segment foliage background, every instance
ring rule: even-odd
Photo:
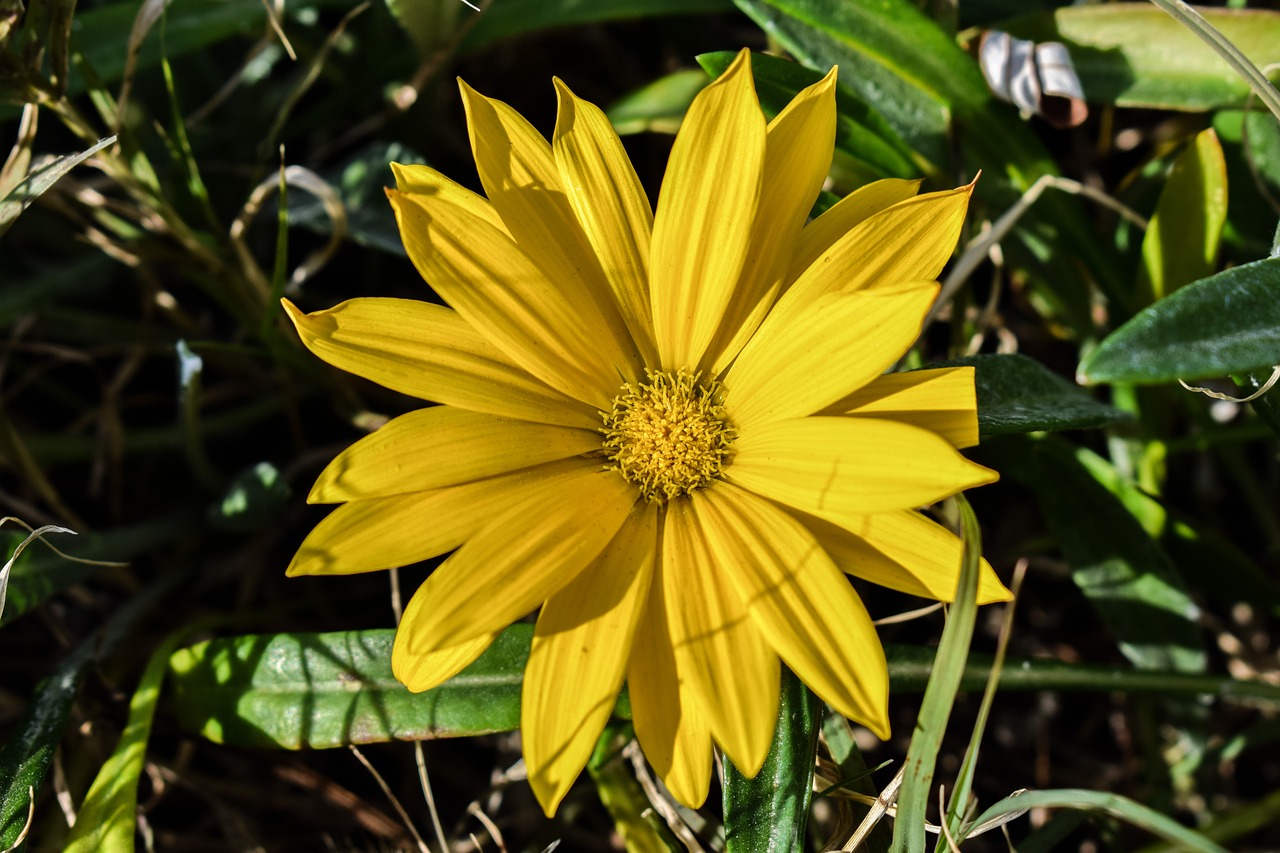
[[[32,543],[12,565],[0,630],[0,849],[26,835],[31,849],[412,850],[419,842],[349,745],[356,743],[426,838],[431,824],[409,739],[431,737],[423,751],[444,836],[453,850],[616,849],[684,849],[649,806],[628,759],[625,702],[589,770],[553,822],[544,819],[521,779],[516,702],[528,628],[517,626],[467,677],[420,700],[398,690],[387,669],[393,595],[386,574],[285,580],[282,568],[322,511],[301,502],[313,476],[342,446],[414,402],[323,366],[302,351],[275,306],[282,291],[311,311],[357,295],[431,296],[402,254],[382,192],[389,160],[421,161],[478,188],[453,75],[515,107],[548,134],[554,120],[553,74],[609,111],[655,197],[673,132],[691,96],[742,45],[799,62],[757,61],[761,101],[772,110],[819,71],[840,63],[842,122],[829,200],[877,176],[924,177],[926,190],[957,185],[983,170],[968,237],[1001,220],[1043,174],[1074,180],[1045,190],[993,250],[954,265],[955,298],[905,365],[977,357],[984,443],[975,456],[1004,479],[972,495],[986,554],[1005,578],[1026,567],[999,690],[986,717],[981,693],[1008,609],[958,606],[882,627],[892,663],[894,740],[880,745],[828,717],[797,687],[788,694],[775,755],[758,784],[726,771],[723,802],[680,817],[706,849],[839,849],[867,808],[835,792],[807,803],[816,741],[822,780],[874,795],[913,749],[901,807],[938,823],[936,784],[971,786],[980,811],[1020,788],[1073,791],[1008,824],[1018,850],[1133,850],[1186,825],[1235,850],[1280,847],[1277,615],[1277,412],[1267,396],[1243,405],[1192,395],[1171,380],[1227,375],[1255,389],[1280,359],[1272,239],[1280,209],[1280,130],[1227,65],[1153,5],[964,0],[958,3],[894,0],[493,0],[478,13],[453,0],[387,0],[354,7],[330,0],[145,2],[0,1],[0,138],[15,143],[0,188],[0,509],[31,524],[69,526],[80,536],[49,536],[70,555],[128,565],[86,566]],[[1061,130],[993,98],[965,49],[988,26],[1069,44],[1092,114],[1082,126]],[[1258,65],[1280,60],[1280,14],[1234,4],[1210,17]],[[911,612],[921,602],[872,587],[861,591],[876,618]],[[42,157],[80,152],[112,133],[119,139],[73,169],[39,172]],[[410,592],[430,566],[401,570],[399,587]],[[923,835],[899,831],[894,849],[923,849]],[[966,745],[986,724],[982,752],[966,762]],[[882,823],[867,849],[888,849],[890,834]],[[1082,363],[1099,388],[1071,387]],[[1003,849],[995,832],[963,847]]]

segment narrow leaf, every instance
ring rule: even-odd
[[[971,364],[975,370],[980,435],[984,439],[1002,435],[1036,432],[1094,428],[1129,419],[1130,415],[1093,399],[1081,390],[1033,359],[1019,354],[969,356],[929,365],[928,368]]]
[[[106,147],[114,143],[117,138],[113,135],[100,141],[89,149],[74,155],[65,155],[41,166],[30,173],[9,192],[0,202],[0,235],[4,234],[16,219],[32,202],[46,191],[64,175],[81,162]]]
[[[153,652],[130,703],[128,720],[117,747],[100,769],[79,809],[76,822],[71,829],[64,853],[93,853],[97,851],[130,851],[134,849],[134,836],[137,819],[138,786],[155,711],[170,655],[190,629],[183,629],[172,634]]]
[[[981,553],[981,540],[977,519],[964,495],[957,495],[964,546],[954,602],[948,611],[947,619],[903,768],[903,780],[898,799],[898,811],[895,819],[892,849],[895,853],[919,853],[925,849],[925,819],[937,757],[965,667],[977,615],[976,599]]]
[[[1215,267],[1220,239],[1227,214],[1227,174],[1223,150],[1213,129],[1207,129],[1199,133],[1175,161],[1166,181],[1142,244],[1143,262],[1140,279],[1148,302],[1160,299],[1187,284],[1210,275]]]

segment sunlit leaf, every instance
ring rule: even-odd
[[[1245,373],[1280,363],[1280,301],[1276,297],[1280,283],[1280,259],[1266,259],[1232,268],[1189,285],[1142,311],[1103,340],[1082,362],[1077,373],[1080,380],[1087,383],[1118,382],[1145,384]]]
[[[1210,275],[1215,267],[1222,230],[1227,214],[1227,173],[1222,149],[1213,129],[1200,132],[1175,161],[1166,181],[1142,244],[1143,263],[1140,284],[1146,290],[1144,303],[1160,299],[1187,284]]]

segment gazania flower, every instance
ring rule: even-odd
[[[694,100],[674,145],[655,213],[604,113],[557,82],[559,113],[550,144],[510,107],[461,86],[484,199],[427,167],[394,165],[398,188],[388,192],[410,260],[449,307],[412,300],[361,298],[309,315],[285,303],[306,347],[331,364],[436,405],[401,415],[341,453],[320,475],[308,500],[341,505],[304,540],[289,574],[348,574],[409,564],[449,553],[408,603],[392,652],[395,675],[415,692],[435,687],[473,661],[505,626],[540,608],[522,693],[523,744],[531,785],[550,815],[584,765],[625,681],[629,687],[635,731],[650,762],[679,800],[696,808],[707,796],[714,742],[749,776],[759,769],[771,744],[783,662],[835,710],[887,737],[887,669],[876,631],[845,574],[943,601],[954,595],[961,542],[916,509],[997,477],[956,451],[978,441],[974,382],[968,367],[882,375],[913,343],[958,236],[970,188],[917,196],[915,182],[881,180],[854,193],[806,226],[806,217],[831,164],[835,124],[834,71],[767,123],[758,105],[746,51]],[[1004,600],[1009,593],[984,565],[980,601]]]

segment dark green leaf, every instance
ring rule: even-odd
[[[16,840],[26,822],[30,787],[38,794],[56,748],[61,740],[71,706],[83,677],[93,663],[111,653],[138,620],[164,596],[190,579],[189,571],[168,571],[119,609],[103,627],[87,638],[63,661],[55,672],[39,684],[29,702],[25,714],[0,751],[0,849],[5,849]]]
[[[759,773],[752,779],[745,778],[726,755],[724,759],[723,809],[727,852],[732,853],[788,853],[805,848],[805,832],[811,795],[815,753],[822,716],[822,703],[788,670],[784,668],[777,729],[769,753]]]
[[[175,714],[183,727],[218,742],[243,746],[288,748],[326,748],[349,744],[464,736],[510,730],[518,727],[521,683],[533,626],[521,624],[507,629],[478,660],[448,683],[421,694],[411,694],[391,673],[392,629],[319,634],[250,635],[213,640],[176,651],[170,662]]]
[[[929,367],[972,365],[975,369],[980,434],[983,438],[1031,432],[1094,428],[1127,419],[1129,415],[1093,399],[1084,392],[1031,358],[1018,354],[970,356],[929,365]]]
[[[835,148],[870,166],[878,177],[912,178],[922,174],[922,166],[916,162],[919,158],[884,119],[857,97],[850,94],[851,88],[838,76],[836,102],[838,107]],[[819,81],[824,74],[796,63],[763,54],[752,53],[753,76],[762,107],[770,115],[778,114],[800,90]],[[699,55],[698,62],[711,74],[717,76],[725,71],[736,54],[730,51]]]
[[[1280,259],[1266,259],[1233,268],[1191,284],[1144,310],[1107,337],[1081,363],[1078,374],[1081,381],[1147,384],[1241,373],[1280,364],[1280,276]]]
[[[461,2],[424,2],[420,0],[385,0],[388,9],[408,35],[422,57],[427,58],[450,38],[457,29],[461,20],[476,13]]]
[[[864,103],[872,105],[906,143],[933,164],[945,163],[949,131],[948,99],[935,84],[937,75],[978,73],[970,60],[966,69],[952,64],[958,51],[941,30],[908,2],[829,2],[825,0],[737,0],[737,5],[806,65],[824,72],[833,65],[839,65],[841,83],[857,94]],[[980,74],[975,80],[980,98],[984,90]]]
[[[1087,100],[1121,106],[1204,111],[1245,102],[1249,87],[1220,56],[1188,29],[1153,5],[1142,3],[1115,3],[1070,6],[1006,23],[1003,28],[1015,35],[1039,41],[1060,41],[1067,45]],[[1257,10],[1202,8],[1200,13],[1259,68],[1280,59],[1280,12]]]
[[[261,529],[272,523],[293,493],[274,465],[267,462],[262,462],[237,474],[221,499],[211,510],[211,523],[218,528],[242,532]]]
[[[729,11],[733,8],[730,0],[593,0],[587,3],[580,0],[496,0],[481,16],[462,44],[463,51],[473,50],[503,38],[521,35],[541,29],[610,20],[678,15],[709,14]]]
[[[1073,579],[1113,634],[1122,652],[1139,668],[1199,673],[1205,667],[1205,654],[1197,621],[1200,614],[1168,557],[1116,493],[1130,486],[1121,483],[1117,477],[1102,483],[1091,469],[1104,472],[1108,465],[1097,456],[1052,439],[1033,442],[1005,442],[999,445],[999,469],[1020,481],[1036,494],[1045,516],[1072,569]]]

